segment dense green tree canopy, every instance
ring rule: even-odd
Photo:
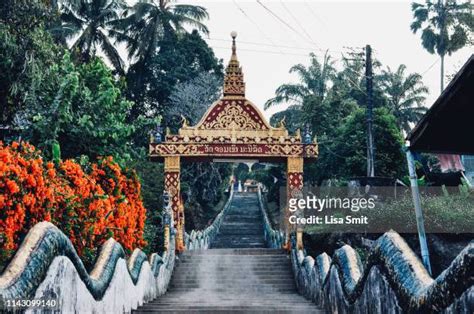
[[[0,125],[13,126],[20,126],[24,123],[24,119],[18,112],[36,106],[40,101],[37,94],[46,82],[47,78],[45,74],[48,68],[60,60],[61,48],[56,45],[50,35],[45,29],[45,25],[52,16],[51,11],[41,1],[19,1],[8,0],[0,2]]]
[[[132,124],[127,121],[128,114],[133,104],[124,98],[120,89],[124,86],[115,80],[109,68],[100,59],[93,59],[88,63],[76,65],[70,60],[69,54],[66,54],[61,63],[52,66],[49,74],[51,78],[50,85],[44,88],[42,96],[45,102],[31,113],[31,138],[40,147],[49,150],[50,145],[55,142],[60,142],[63,156],[69,158],[84,155],[94,158],[98,156],[112,155],[121,161],[130,161],[135,153],[141,151],[134,144],[132,140],[135,130],[148,121],[138,119]]]
[[[339,159],[338,163],[334,162],[331,171],[333,175],[345,178],[356,176],[366,176],[366,129],[366,116],[364,110],[358,109],[348,117],[346,123],[339,127],[338,134],[333,143],[327,146],[335,161]],[[373,125],[375,152],[375,163],[376,175],[397,178],[404,172],[404,157],[402,149],[403,141],[402,135],[397,125],[395,117],[385,108],[378,108],[374,110],[374,121]]]
[[[389,67],[386,71],[383,71],[382,79],[382,85],[388,100],[387,103],[390,112],[396,117],[399,128],[407,134],[410,132],[412,125],[416,124],[426,111],[427,109],[423,105],[428,92],[428,88],[422,84],[422,76],[414,72],[405,76],[406,66],[401,64],[394,73]]]
[[[143,69],[139,67],[131,67],[127,76],[129,94],[136,104],[131,114],[136,115],[142,114],[147,116],[166,113],[170,105],[169,98],[176,84],[185,82],[194,78],[204,72],[216,74],[218,78],[223,78],[223,63],[216,58],[213,51],[202,38],[196,30],[191,33],[178,34],[174,41],[165,43],[167,48],[147,59],[147,67]]]

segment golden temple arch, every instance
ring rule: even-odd
[[[149,155],[152,160],[164,160],[164,171],[165,189],[170,197],[171,207],[173,211],[174,223],[177,230],[176,246],[179,251],[184,250],[184,209],[180,197],[180,167],[181,159],[196,161],[236,160],[246,158],[263,162],[287,162],[287,192],[290,198],[300,195],[303,187],[303,166],[305,158],[316,158],[318,154],[318,145],[316,140],[307,139],[303,141],[299,130],[295,135],[290,135],[282,120],[278,127],[271,127],[258,108],[251,102],[245,98],[245,84],[242,69],[237,58],[235,41],[237,34],[232,31],[232,53],[228,66],[226,67],[222,98],[214,103],[195,126],[189,126],[185,119],[177,134],[166,134],[162,143],[152,138],[149,148]],[[287,223],[285,230],[287,236],[291,230]],[[298,234],[298,242],[301,247],[301,234]]]

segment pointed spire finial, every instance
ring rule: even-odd
[[[245,84],[243,78],[243,74],[237,58],[236,49],[236,42],[237,32],[233,31],[230,34],[232,38],[232,53],[231,58],[227,67],[224,82],[224,96],[245,96]]]
[[[232,42],[233,40],[232,45],[232,56],[236,56],[236,40],[235,40],[237,36],[237,32],[235,31],[233,31],[231,32]]]

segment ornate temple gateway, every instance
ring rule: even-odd
[[[298,195],[303,187],[303,164],[305,158],[316,158],[318,154],[318,144],[306,135],[304,142],[299,131],[290,136],[282,120],[277,128],[270,125],[256,106],[245,98],[245,84],[241,67],[237,58],[235,39],[237,35],[234,31],[231,35],[233,39],[231,59],[226,69],[223,90],[223,97],[213,104],[207,111],[197,125],[189,126],[185,119],[177,134],[166,134],[162,142],[157,140],[160,136],[152,138],[149,149],[149,153],[152,160],[164,160],[165,180],[165,189],[169,194],[176,227],[178,231],[176,247],[180,250],[184,250],[184,209],[180,200],[180,163],[184,158],[188,161],[228,161],[246,159],[250,159],[261,162],[287,162],[287,190],[289,196]]]

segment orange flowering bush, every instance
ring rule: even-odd
[[[0,259],[8,258],[17,247],[30,228],[35,224],[45,220],[53,222],[69,237],[80,255],[91,260],[91,256],[106,239],[112,236],[129,251],[136,247],[145,245],[143,238],[143,232],[146,212],[141,199],[141,186],[134,171],[123,171],[111,157],[99,159],[97,163],[90,166],[90,173],[85,172],[80,165],[73,160],[61,161],[58,165],[43,162],[39,151],[27,143],[6,145],[0,142],[0,250],[3,254]]]
[[[135,171],[127,171],[123,172],[118,164],[114,161],[112,157],[98,159],[98,162],[92,165],[91,177],[98,182],[108,196],[110,204],[114,211],[110,212],[107,218],[107,225],[113,237],[123,245],[128,250],[132,250],[134,247],[146,245],[143,239],[144,226],[145,224],[146,210],[141,200],[141,186]]]

